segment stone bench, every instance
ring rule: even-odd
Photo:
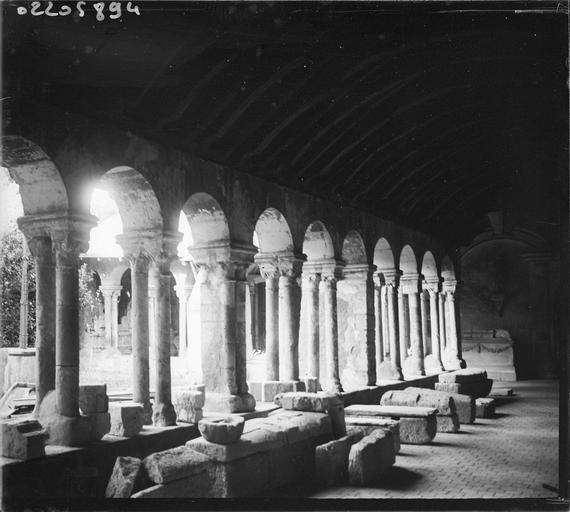
[[[493,380],[488,378],[485,370],[477,369],[464,369],[438,375],[439,382],[434,385],[435,389],[439,391],[469,395],[475,398],[486,397],[490,392],[493,384]]]
[[[314,477],[315,450],[317,446],[333,439],[331,416],[323,413],[292,411],[280,411],[266,417],[246,421],[241,438],[235,443],[225,445],[212,443],[203,438],[192,439],[184,446],[149,456],[143,463],[149,478],[155,485],[135,493],[134,498],[196,498],[211,497],[220,498],[253,496],[271,489]]]
[[[490,398],[478,398],[475,400],[476,406],[476,416],[479,418],[493,418],[495,414],[495,409],[496,403],[494,399]]]
[[[407,391],[411,391],[424,394],[423,395],[443,396],[448,395],[453,399],[457,415],[460,423],[465,424],[473,423],[476,417],[475,400],[472,396],[455,393],[448,393],[436,390],[413,387],[409,387],[404,390]]]
[[[427,407],[437,409],[437,429],[439,432],[454,433],[458,431],[460,427],[459,421],[454,401],[449,394],[441,393],[436,395],[425,392],[422,388],[418,391],[406,389],[389,391],[382,396],[380,404],[389,406]]]
[[[437,432],[437,409],[433,408],[421,407],[393,406],[377,405],[351,405],[345,409],[345,416],[388,418],[399,420],[400,442],[406,444],[427,444],[433,440]]]
[[[378,429],[388,430],[392,432],[394,443],[394,449],[397,454],[400,450],[400,430],[399,421],[394,419],[371,417],[347,416],[345,418],[347,434],[355,434],[359,433],[365,436]]]

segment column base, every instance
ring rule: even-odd
[[[246,393],[238,395],[234,395],[222,393],[207,392],[204,408],[203,410],[209,412],[231,413],[248,412],[255,410],[256,401],[253,395]]]
[[[464,360],[460,359],[456,356],[443,356],[443,365],[446,371],[458,370],[461,369],[466,368],[466,364]]]
[[[377,382],[381,380],[404,380],[403,375],[401,369],[395,366],[389,361],[384,361],[378,365],[377,370]]]
[[[330,382],[323,381],[322,384],[323,391],[325,391],[331,393],[336,394],[344,392],[344,391],[341,384],[334,381],[330,381]]]
[[[153,423],[153,408],[149,399],[143,402],[138,402],[133,400],[133,402],[142,406],[143,408],[143,425],[152,425]]]
[[[425,376],[425,371],[423,367],[423,362],[420,358],[416,358],[411,356],[407,357],[402,366],[402,371],[405,378]]]
[[[444,370],[442,363],[438,360],[431,354],[425,357],[424,365],[426,374],[435,374],[443,372]]]
[[[152,416],[152,424],[157,427],[162,427],[175,426],[177,417],[174,407],[171,403],[155,403],[154,406]]]
[[[273,402],[276,395],[280,393],[291,392],[305,391],[306,387],[304,382],[300,381],[264,381],[262,384],[262,402]]]

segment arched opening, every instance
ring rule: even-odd
[[[257,221],[254,230],[254,244],[258,249],[260,253],[268,254],[289,252],[293,253],[293,242],[291,232],[287,222],[285,218],[281,212],[274,208],[268,208],[262,212]]]
[[[444,280],[455,280],[456,276],[455,275],[455,271],[453,263],[450,257],[446,255],[442,261],[441,270],[441,274]]]
[[[408,274],[418,274],[418,269],[417,260],[414,251],[410,245],[405,245],[402,250],[400,254],[399,266],[401,271],[403,275]]]
[[[360,234],[357,231],[353,230],[347,233],[343,242],[342,251],[342,260],[348,265],[363,265],[367,263],[367,257],[364,242]]]
[[[309,225],[305,233],[303,244],[303,252],[307,258],[307,262],[312,262],[330,259],[334,258],[334,247],[332,239],[324,224],[320,221],[315,221]]]
[[[217,201],[210,194],[200,192],[192,195],[185,203],[182,210],[186,218],[190,232],[191,242],[191,247],[196,248],[207,246],[212,246],[224,243],[229,243],[230,236],[229,231],[229,227],[225,213]]]

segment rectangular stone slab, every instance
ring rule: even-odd
[[[100,385],[83,385],[79,386],[79,408],[84,414],[97,413],[103,413],[108,411],[109,402],[107,393],[106,384],[102,384]]]
[[[211,461],[207,456],[184,446],[180,446],[165,451],[154,453],[144,459],[143,465],[150,480],[158,484],[163,484],[174,480],[178,480],[200,472],[206,470]]]
[[[394,390],[384,393],[380,402],[381,405],[386,405],[430,407],[438,410],[438,415],[443,415],[448,416],[456,413],[456,407],[453,398],[447,393],[430,393],[420,388],[413,389],[407,388],[403,390]]]
[[[480,369],[463,369],[441,374],[438,377],[439,382],[464,383],[472,382],[476,382],[487,379],[487,371]]]
[[[455,383],[449,382],[440,382],[435,384],[435,390],[472,396],[474,398],[485,397],[490,393],[493,383],[492,379],[487,379],[470,382]]]
[[[427,395],[442,396],[449,395],[454,401],[456,411],[459,419],[459,422],[465,424],[475,422],[475,399],[468,395],[464,395],[457,393],[448,393],[436,390],[422,388],[410,387],[405,389]],[[443,392],[443,395],[439,394]]]
[[[127,457],[119,456],[115,461],[112,473],[107,485],[105,493],[105,498],[129,498],[131,495],[139,476],[142,463],[140,459],[133,457]]]
[[[423,418],[437,415],[437,409],[430,407],[418,407],[396,406],[374,405],[369,405],[355,404],[345,408],[345,416],[369,416],[390,417],[399,418],[404,417]]]
[[[437,432],[437,418],[436,414],[437,410],[433,408],[373,405],[353,405],[346,408],[345,412],[347,416],[358,416],[367,417],[371,416],[398,419],[400,432],[400,442],[404,444],[425,444],[431,442],[434,438]]]

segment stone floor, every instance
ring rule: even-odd
[[[410,499],[439,498],[447,499],[488,498],[555,498],[557,494],[542,484],[556,488],[558,484],[558,383],[554,381],[527,381],[507,384],[515,391],[515,396],[502,398],[495,419],[477,419],[473,425],[461,425],[461,432],[456,434],[438,433],[433,443],[429,445],[404,445],[396,458],[396,464],[375,488],[342,487],[320,490],[309,487],[294,487],[272,492],[270,496],[293,498],[380,498]]]

